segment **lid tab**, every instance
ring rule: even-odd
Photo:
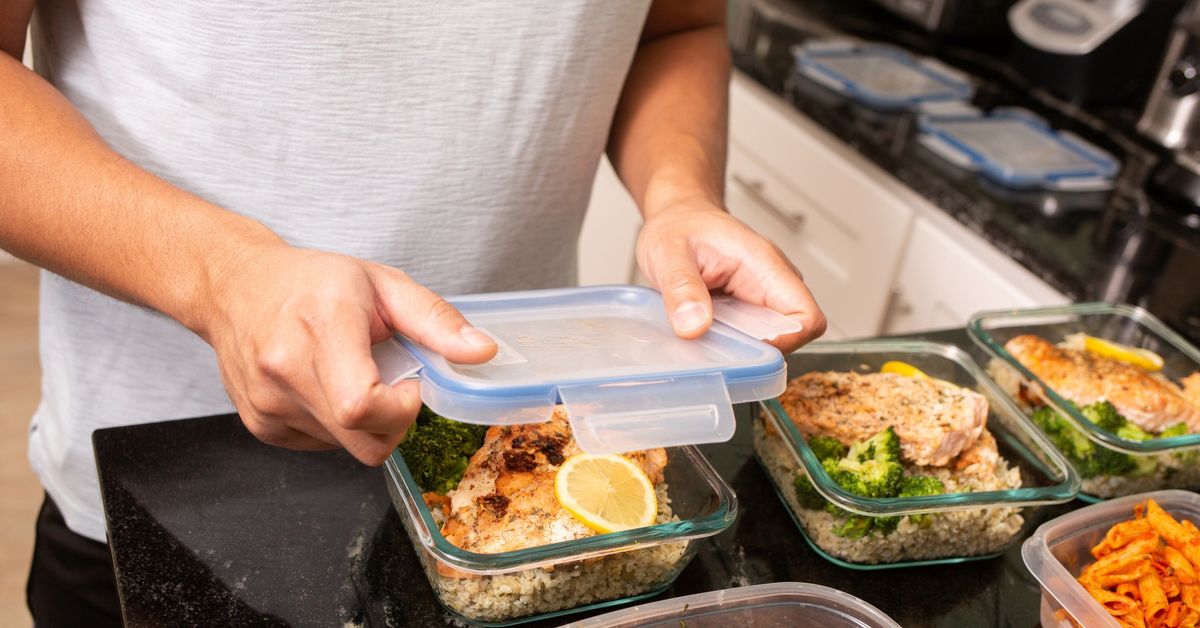
[[[727,441],[733,436],[735,428],[733,409],[724,378],[719,372],[651,380],[559,386],[559,395],[565,407],[572,430],[580,447],[588,453],[621,453],[652,448]]]
[[[803,331],[803,325],[785,315],[765,307],[759,306],[729,296],[713,297],[713,318],[755,339],[766,340]]]

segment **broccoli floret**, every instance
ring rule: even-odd
[[[1169,438],[1187,435],[1190,433],[1186,422],[1181,422],[1167,428],[1157,436],[1160,438]],[[1195,461],[1200,454],[1200,450],[1192,450],[1177,452],[1171,454],[1178,459],[1184,461]]]
[[[803,508],[814,510],[818,510],[825,507],[828,502],[815,488],[808,476],[802,472],[798,472],[793,481],[795,494],[798,501]]]
[[[846,455],[847,451],[847,447],[834,438],[822,436],[815,436],[807,440],[808,445],[818,460],[839,459]]]
[[[912,476],[902,478],[899,491],[899,497],[911,497],[941,494],[945,492],[944,482],[933,476]],[[932,515],[928,513],[909,515],[910,520],[916,525],[928,525],[932,519]]]
[[[1129,440],[1142,441],[1152,439],[1153,435],[1145,431],[1133,423],[1127,422],[1116,430],[1115,434],[1120,437]]]
[[[1123,475],[1133,470],[1136,466],[1132,458],[1126,455],[1103,447],[1099,447],[1065,419],[1047,406],[1034,411],[1031,418],[1045,432],[1052,442],[1073,464],[1084,479],[1100,475]],[[1097,418],[1108,419],[1097,414]]]
[[[879,532],[885,536],[890,534],[896,530],[901,518],[900,516],[886,516],[884,517],[874,517],[871,530]]]
[[[841,524],[834,527],[833,533],[838,536],[851,539],[856,539],[865,537],[871,530],[873,523],[872,517],[857,515],[851,515]]]
[[[448,419],[423,406],[415,422],[410,427],[398,449],[421,491],[444,494],[456,488],[466,469],[469,459],[482,445],[488,426],[468,424]]]
[[[933,495],[941,494],[945,492],[945,486],[943,482],[937,478],[932,476],[910,476],[902,478],[900,483],[899,496],[904,497],[911,497]]]
[[[863,441],[854,444],[843,457],[855,459],[862,463],[872,459],[884,461],[900,462],[901,450],[899,439],[893,428],[889,426],[882,431]]]
[[[1187,435],[1189,432],[1187,422],[1181,422],[1167,428],[1158,435],[1158,438],[1169,438]]]
[[[1084,407],[1080,409],[1081,414],[1090,421],[1102,429],[1114,433],[1127,424],[1126,419],[1119,414],[1115,407],[1108,401],[1100,401]]]
[[[899,440],[893,429],[889,427],[883,431],[850,447],[847,453],[836,465],[840,475],[834,479],[849,491],[862,496],[875,498],[895,496],[904,470],[900,462],[900,447]]]
[[[1157,467],[1157,460],[1151,456],[1134,456],[1109,450],[1103,447],[1095,447],[1096,452],[1093,456],[1097,474],[1106,475],[1123,475],[1143,476],[1153,473]],[[1153,438],[1153,435],[1125,419],[1108,400],[1087,405],[1080,410],[1083,415],[1098,426],[1126,440],[1143,441]]]

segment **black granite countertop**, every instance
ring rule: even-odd
[[[753,14],[733,29],[735,66],[740,70],[1026,268],[1073,301],[1106,300],[1140,304],[1200,343],[1200,283],[1192,278],[1200,263],[1200,214],[1165,205],[1146,192],[1146,181],[1163,155],[1133,130],[1139,112],[1134,107],[1110,105],[1083,108],[1062,101],[1028,81],[1006,64],[1008,46],[1004,37],[960,41],[932,36],[864,0],[745,0],[743,10]],[[884,113],[859,105],[793,73],[792,47],[812,39],[846,36],[899,46],[919,55],[933,57],[972,76],[977,90],[971,104],[985,111],[998,107],[1021,107],[1045,118],[1055,129],[1068,130],[1112,153],[1123,163],[1113,191],[1105,193],[1046,194],[1008,191],[977,176],[951,167],[917,142],[916,115]]]
[[[362,466],[343,452],[300,453],[271,447],[256,441],[233,415],[98,430],[93,437],[124,618],[129,626],[206,625],[269,626],[431,626],[447,622],[390,501],[383,471]],[[698,554],[663,597],[769,582],[792,581],[819,583],[848,592],[875,605],[906,627],[1032,627],[1038,624],[1039,587],[1020,561],[1018,543],[999,558],[955,565],[864,572],[845,569],[826,562],[806,545],[752,454],[749,406],[738,406],[739,431],[731,442],[701,447],[738,496],[741,515],[728,531],[700,542]],[[964,332],[957,330],[926,335],[973,350]],[[1077,502],[1038,510],[1031,515],[1042,520],[1082,505]]]

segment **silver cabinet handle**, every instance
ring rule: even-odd
[[[786,226],[791,233],[799,233],[804,226],[805,216],[801,214],[793,214],[782,209],[766,197],[763,192],[764,185],[762,181],[747,179],[737,174],[731,174],[732,181],[740,187],[744,192]]]

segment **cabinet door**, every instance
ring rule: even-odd
[[[911,239],[898,273],[885,327],[887,333],[896,334],[964,326],[971,315],[983,310],[1028,307],[1066,303],[1067,299],[1011,260],[1003,257],[982,239],[957,225],[938,226],[919,218],[914,225]]]
[[[850,336],[841,325],[843,319],[838,315],[840,308],[824,300],[821,295],[825,292],[821,273],[809,272],[803,268],[802,255],[793,247],[786,246],[788,238],[771,237],[781,234],[791,234],[796,226],[796,222],[764,199],[761,194],[750,192],[745,186],[731,183],[726,191],[726,204],[730,213],[741,220],[760,233],[766,234],[779,244],[784,253],[806,273],[806,281],[815,294],[827,317],[829,323],[824,339],[841,339]]]
[[[843,144],[770,94],[738,78],[731,88],[731,138],[727,194],[751,199],[758,215],[730,204],[730,210],[777,243],[800,269],[831,324],[832,332],[849,337],[875,336],[880,332],[896,267],[913,218],[913,209],[880,181],[887,176]]]
[[[609,161],[605,157],[597,170],[591,197],[579,240],[578,267],[578,285],[631,284],[635,271],[634,249],[637,234],[641,224],[641,216],[634,201],[616,175]]]

